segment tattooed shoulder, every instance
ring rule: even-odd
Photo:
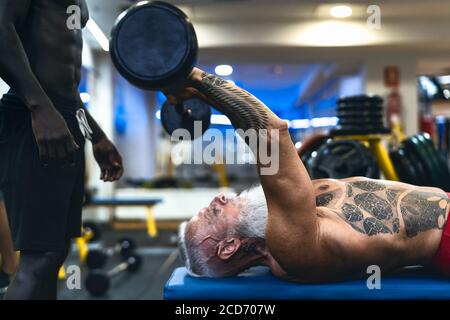
[[[400,202],[400,211],[404,221],[406,233],[408,237],[414,237],[420,232],[421,232],[433,229],[443,229],[445,222],[445,217],[450,200],[444,194],[425,192],[411,191],[402,198]]]
[[[384,184],[373,181],[367,180],[369,181],[363,180],[361,181],[355,181],[350,183],[350,185],[362,190],[372,192],[376,191],[380,191],[386,189],[386,187]]]
[[[333,193],[329,192],[328,193],[324,193],[317,196],[316,197],[316,206],[326,206],[332,201],[334,197]]]

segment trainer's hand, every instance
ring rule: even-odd
[[[80,148],[76,143],[63,118],[59,112],[55,108],[51,102],[47,102],[37,108],[31,113],[32,121],[32,129],[38,146],[40,159],[44,165],[55,164],[61,165],[74,163],[74,155]]]
[[[119,153],[113,143],[105,137],[99,140],[98,142],[93,145],[93,153],[96,160],[101,170],[101,174],[100,179],[106,182],[111,182],[119,180],[123,174],[123,168],[122,159]]]

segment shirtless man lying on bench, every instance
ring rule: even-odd
[[[450,276],[450,228],[446,225],[450,201],[446,193],[440,189],[414,186],[402,183],[356,177],[339,180],[329,179],[311,180],[291,140],[286,123],[277,117],[268,107],[244,90],[213,75],[194,69],[185,88],[166,94],[172,102],[194,96],[204,99],[228,116],[235,127],[242,129],[268,129],[268,144],[271,138],[270,132],[275,129],[279,131],[279,171],[273,175],[260,175],[261,186],[255,187],[238,195],[217,195],[210,204],[180,228],[180,251],[190,274],[208,277],[222,277],[235,275],[252,266],[264,265],[269,267],[276,277],[306,283],[327,282],[366,276],[367,266],[378,265],[383,273],[410,265],[428,265]],[[258,160],[259,173],[262,166]]]

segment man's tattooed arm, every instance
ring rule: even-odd
[[[252,129],[256,130],[273,128],[273,121],[282,122],[279,118],[270,111],[271,110],[255,97],[246,91],[214,75],[202,71],[201,80],[195,83],[195,88],[201,92],[206,98],[214,103],[215,108],[227,116],[230,120],[236,129],[241,129],[245,130]]]
[[[311,180],[305,168],[299,158],[289,133],[287,124],[273,113],[270,109],[255,97],[243,89],[216,76],[207,73],[195,68],[191,74],[189,86],[194,88],[202,99],[207,101],[215,108],[227,116],[236,129],[256,131],[258,142],[258,152],[250,146],[256,158],[261,184],[265,193],[270,215],[283,219],[287,219],[292,223],[296,223],[309,231],[305,236],[311,237],[311,241],[317,240],[314,234],[317,224],[315,196]],[[270,167],[274,169],[268,174],[261,172],[269,166],[262,162],[259,154],[261,143],[265,143],[270,155]]]

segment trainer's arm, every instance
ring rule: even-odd
[[[23,19],[28,15],[30,6],[31,0],[2,0],[0,3],[0,76],[9,86],[14,88],[16,92],[28,108],[32,111],[36,108],[47,104],[48,98],[32,70],[27,56],[17,31]]]
[[[80,106],[83,108],[89,125],[92,130],[92,143],[95,144],[99,142],[101,140],[108,137],[106,135],[99,125],[93,117],[80,99],[79,102]]]
[[[281,215],[294,223],[300,223],[310,231],[315,231],[316,223],[316,208],[314,192],[311,180],[304,166],[300,160],[290,137],[287,124],[279,118],[266,106],[256,98],[246,91],[216,76],[194,69],[192,77],[194,87],[221,112],[228,116],[234,126],[239,129],[264,129],[268,130],[268,145],[271,143],[271,132],[276,129],[279,134],[277,143],[279,147],[279,171],[273,175],[261,175],[261,164],[258,159],[258,165],[261,183],[265,193],[270,214]]]

